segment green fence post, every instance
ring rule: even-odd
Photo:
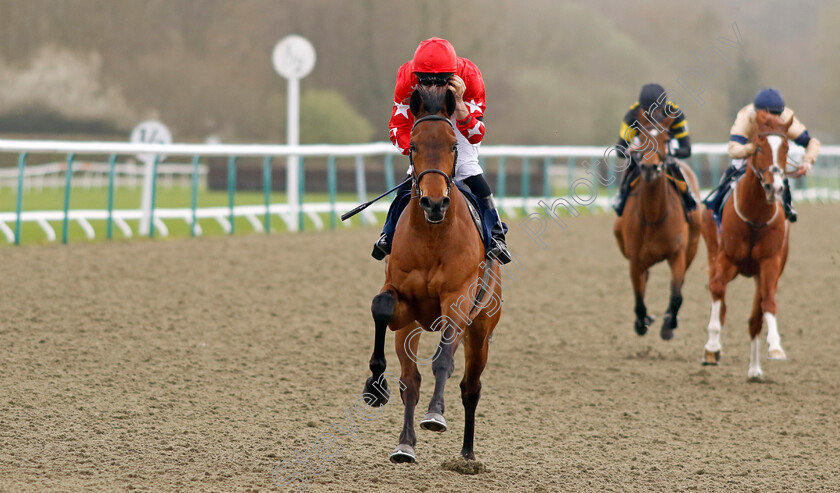
[[[337,226],[336,199],[337,195],[336,171],[335,162],[335,156],[329,156],[327,163],[327,181],[330,206],[330,225],[331,229],[335,229]],[[393,173],[391,178],[393,181]],[[387,178],[387,172],[386,174],[386,180]]]
[[[523,213],[527,216],[527,200],[530,195],[530,157],[522,157],[521,178],[521,187],[522,203]]]
[[[15,245],[20,245],[21,241],[22,221],[21,214],[22,216],[23,190],[25,168],[26,152],[22,152],[19,157],[18,166],[18,182],[17,186],[16,209],[15,238]]]
[[[116,167],[117,154],[110,155],[109,164],[109,172],[108,195],[107,203],[108,215],[106,226],[106,236],[109,241],[113,238],[113,216],[114,194],[115,165]]]
[[[567,162],[567,193],[568,197],[572,197],[574,176],[574,171],[576,167],[576,157],[570,157]]]
[[[156,195],[157,172],[159,161],[159,155],[155,155],[153,162],[152,182],[151,193],[150,215],[149,220],[149,237],[154,239],[155,233],[155,226],[154,219],[155,215]]]
[[[720,168],[719,155],[709,154],[708,159],[710,171],[711,184],[709,186],[714,187],[719,183],[720,175]]]
[[[615,153],[610,153],[607,163],[608,170],[607,171],[607,178],[608,182],[607,187],[607,195],[610,200],[616,195],[618,177],[617,170],[617,158]]]
[[[385,157],[385,175],[386,189],[390,189],[394,187],[395,183],[394,181],[393,156],[392,154],[387,154]],[[396,194],[393,192],[392,196]]]
[[[62,244],[68,244],[69,224],[69,213],[70,199],[72,180],[72,175],[73,173],[72,168],[74,157],[75,157],[73,153],[69,153],[67,159],[65,188],[64,205],[64,214],[62,226]]]
[[[236,156],[230,156],[228,163],[228,201],[229,209],[230,235],[234,235],[235,231],[235,218],[234,213],[236,181],[236,162],[237,160]]]
[[[550,181],[550,169],[552,162],[552,157],[545,157],[543,164],[543,183],[544,181],[543,194],[545,199],[550,199],[552,195],[552,187]]]
[[[497,186],[496,195],[498,198],[500,200],[505,198],[506,190],[506,156],[500,156],[499,159],[497,171]]]
[[[366,202],[366,181],[364,161],[362,155],[357,155],[355,158],[355,172],[357,196],[359,202],[361,203]],[[359,215],[361,226],[366,226],[367,222],[363,213]]]
[[[191,225],[190,236],[195,237],[197,233],[196,231],[197,227],[197,203],[198,185],[199,169],[200,155],[193,156],[192,164],[191,197]]]
[[[300,156],[298,162],[298,168],[299,170],[298,175],[299,179],[298,184],[298,231],[304,231],[305,223],[305,216],[303,211],[305,187],[305,178],[304,157]]]
[[[270,234],[270,209],[272,185],[272,171],[271,166],[272,156],[265,156],[263,163],[263,187],[265,211],[264,220],[264,227],[266,234]]]

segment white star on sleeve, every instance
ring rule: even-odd
[[[408,118],[408,114],[409,106],[408,104],[402,104],[396,101],[395,100],[394,105],[396,109],[395,115],[401,114],[407,118]]]
[[[476,103],[474,99],[473,98],[470,102],[466,102],[464,103],[469,109],[470,113],[479,112],[481,112],[481,103]]]
[[[475,135],[480,135],[481,133],[481,128],[482,122],[478,121],[474,127],[468,130],[468,135],[467,137],[468,139]]]

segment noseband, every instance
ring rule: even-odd
[[[454,180],[455,170],[457,162],[457,143],[454,150],[455,154],[451,175],[448,175],[442,170],[434,168],[425,170],[417,174],[413,159],[413,153],[416,147],[411,142],[409,149],[409,158],[412,169],[412,175],[413,187],[416,189],[418,197],[422,197],[423,193],[419,187],[419,183],[422,177],[429,173],[434,173],[442,175],[445,178],[447,186],[446,195],[450,194],[452,184]],[[419,123],[426,121],[434,121],[436,120],[445,121],[452,126],[452,122],[448,118],[438,115],[429,115],[416,119],[412,127],[412,132]]]
[[[752,158],[754,155],[763,150],[760,145],[756,144],[755,148],[748,161],[748,165],[758,179],[763,189],[767,185],[764,177],[764,173],[759,170],[755,165]],[[782,168],[775,164],[773,164],[766,170],[775,175],[784,175]],[[788,138],[785,134],[778,132],[764,132],[758,134],[758,137],[773,135],[780,137],[787,142]]]

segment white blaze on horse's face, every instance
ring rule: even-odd
[[[783,188],[783,180],[782,178],[783,168],[779,163],[780,158],[779,153],[783,140],[781,136],[775,135],[767,135],[767,141],[770,147],[773,161],[773,165],[771,168],[773,179],[772,183],[769,189],[765,190],[768,201],[773,202],[781,199]]]

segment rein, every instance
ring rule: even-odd
[[[409,158],[412,169],[412,175],[413,187],[417,193],[417,197],[423,197],[421,189],[419,187],[419,183],[423,176],[429,173],[434,173],[442,175],[446,181],[447,187],[446,196],[450,195],[452,185],[454,181],[455,171],[457,160],[457,143],[454,150],[455,155],[451,174],[447,174],[442,170],[434,168],[428,169],[416,174],[416,169],[414,165],[413,154],[415,147],[411,142],[409,149]],[[415,120],[412,127],[412,132],[419,123],[426,121],[446,121],[452,127],[452,123],[448,118],[438,115],[428,115]]]

